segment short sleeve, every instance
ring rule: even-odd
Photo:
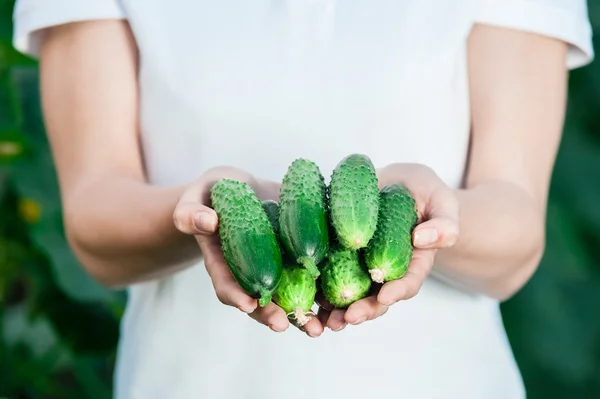
[[[13,16],[14,27],[13,32],[13,46],[19,51],[30,56],[37,57],[39,53],[40,32],[45,28],[66,23],[97,19],[121,19],[126,18],[120,0],[16,0]]]
[[[567,64],[569,69],[581,67],[591,62],[595,56],[592,43],[592,30],[586,0],[479,0],[475,18],[475,22],[523,30],[556,38],[565,41],[569,46]]]

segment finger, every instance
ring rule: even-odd
[[[415,228],[413,232],[413,243],[416,248],[445,248],[454,246],[458,240],[459,234],[459,204],[458,200],[450,188],[441,187],[434,190],[427,205],[425,215],[426,221]]]
[[[312,314],[311,320],[307,323],[301,328],[305,333],[311,337],[318,337],[322,334],[324,330],[323,325],[320,321],[318,317],[315,316],[317,315]]]
[[[223,304],[235,307],[246,313],[254,312],[258,305],[258,301],[247,294],[241,287],[234,278],[227,264],[223,258],[219,238],[216,236],[211,237],[205,236],[196,236],[203,255],[206,269],[211,279],[217,297]]]
[[[414,251],[412,259],[410,263],[406,274],[402,278],[385,283],[382,287],[377,297],[379,303],[386,306],[390,306],[399,301],[409,299],[417,295],[423,283],[430,272],[434,260],[435,250],[423,250],[419,249]]]
[[[287,330],[290,324],[284,310],[278,306],[274,302],[270,302],[267,306],[257,308],[256,310],[249,314],[250,317],[262,324],[268,326],[272,330],[276,332],[282,332]]]
[[[186,234],[195,235],[211,235],[216,233],[217,229],[218,219],[215,211],[209,207],[205,206],[198,202],[187,201],[185,202],[180,202],[176,207],[173,213],[173,220],[175,225],[178,230]]]
[[[381,305],[375,296],[368,296],[351,304],[345,314],[345,321],[350,324],[357,325],[369,320],[373,320],[381,316],[387,312],[388,306]]]
[[[320,335],[322,331],[322,326],[320,321],[315,313],[311,310],[307,311],[309,312],[298,314],[295,313],[291,314],[287,314],[288,319],[293,326],[313,337]]]
[[[331,313],[328,319],[327,323],[327,327],[334,331],[341,331],[346,327],[347,323],[345,320],[344,316],[346,309],[334,309]]]

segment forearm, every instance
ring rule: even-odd
[[[457,244],[451,248],[441,249],[437,252],[433,274],[438,273],[469,289],[484,293],[492,297],[503,300],[514,294],[528,279],[536,268],[543,252],[545,237],[545,212],[526,191],[513,184],[499,181],[489,181],[470,188],[455,191],[460,204],[460,234]]]
[[[173,212],[179,198],[185,187],[156,187],[128,177],[109,177],[100,179],[82,188],[75,194],[66,199],[65,208],[65,226],[70,244],[84,267],[95,279],[109,286],[122,286],[168,274],[188,264],[201,256],[195,237],[184,234],[177,230],[173,222]]]
[[[553,167],[562,132],[566,98],[567,78],[566,61],[567,47],[564,42],[540,35],[476,24],[471,33],[468,43],[469,79],[472,121],[469,161],[466,178],[466,189],[457,191],[461,211],[459,241],[453,248],[438,250],[434,272],[447,275],[462,285],[499,299],[506,299],[522,288],[537,267],[544,250],[546,206]]]

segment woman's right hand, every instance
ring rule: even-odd
[[[267,326],[273,331],[280,332],[286,331],[290,323],[283,309],[272,302],[263,308],[258,306],[258,301],[246,294],[236,281],[224,259],[218,234],[218,218],[214,210],[210,206],[210,190],[217,181],[223,178],[235,179],[249,184],[261,200],[278,200],[280,183],[257,179],[248,173],[239,169],[231,167],[217,167],[207,171],[187,188],[181,196],[173,214],[174,223],[178,230],[186,234],[194,235],[201,249],[207,271],[212,281],[217,297],[223,304],[237,308],[259,322]],[[322,334],[324,328],[316,317],[302,328],[309,336],[315,337]]]

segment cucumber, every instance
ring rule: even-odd
[[[360,259],[358,252],[351,250],[341,250],[336,252],[331,253],[322,271],[321,280],[321,286],[323,295],[327,301],[337,308],[346,308],[354,302],[367,296],[371,287],[372,283],[371,279]]]
[[[247,183],[229,179],[221,179],[211,188],[211,199],[213,208],[217,214],[219,222],[219,232],[224,258],[237,282],[247,294],[259,300],[259,306],[264,307],[271,301],[273,293],[276,289],[281,279],[283,267],[281,251],[276,236],[261,202],[256,195],[253,189]]]
[[[307,269],[315,279],[320,275],[319,265],[326,256],[329,250],[329,242],[326,191],[326,187],[323,176],[315,162],[300,158],[292,162],[283,178],[280,190],[279,215],[280,241],[282,248],[289,257]]]
[[[310,321],[314,314],[311,309],[314,303],[317,289],[316,281],[306,268],[296,265],[286,265],[283,270],[283,273],[281,281],[273,296],[274,302],[282,308],[286,313],[289,319],[299,327],[303,326]]]
[[[378,181],[372,161],[366,155],[358,154],[352,154],[341,160],[333,171],[331,177],[329,193],[330,197],[331,221],[340,244],[346,249],[355,250],[365,248],[376,230],[379,206],[379,194]]]
[[[262,202],[263,208],[267,215],[269,219],[271,225],[277,238],[279,239],[280,232],[279,225],[279,218],[278,214],[279,210],[279,205],[276,201],[272,200],[264,200]]]
[[[380,192],[380,206],[377,229],[365,252],[365,263],[374,282],[381,283],[402,278],[406,272],[412,256],[412,231],[416,226],[418,218],[415,201],[408,189],[399,184],[391,184],[384,187]]]

